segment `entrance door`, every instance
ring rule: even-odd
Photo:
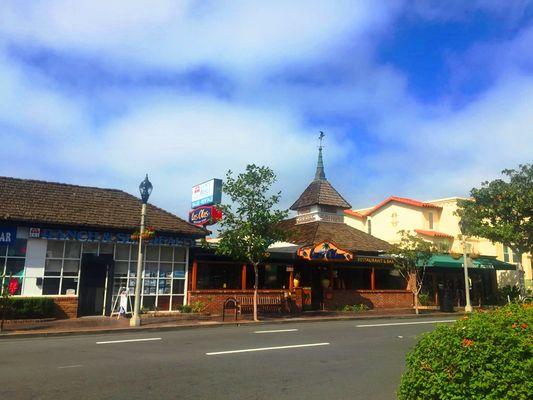
[[[93,254],[84,254],[82,260],[80,278],[80,284],[78,304],[78,316],[103,315],[105,305],[107,315],[111,305],[111,290],[106,290],[106,283],[108,288],[112,288],[113,276],[113,259],[112,255],[105,255],[97,256]]]

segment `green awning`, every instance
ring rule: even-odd
[[[479,256],[471,260],[470,258],[471,264],[468,268],[481,269],[508,270],[516,270],[516,266],[513,264],[507,263],[496,259],[496,257],[488,256]],[[463,256],[456,258],[453,257],[449,254],[436,254],[431,257],[427,264],[427,267],[434,268],[434,267],[447,268],[463,268]]]

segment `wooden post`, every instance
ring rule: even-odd
[[[191,287],[191,291],[193,291],[197,290],[197,273],[198,265],[197,260],[195,257],[193,260],[192,268]]]
[[[242,266],[241,273],[241,288],[242,290],[246,290],[247,286],[247,281],[246,272],[247,266],[245,262]]]
[[[294,267],[292,267],[293,269],[290,271],[289,276],[289,283],[288,287],[291,292],[294,289]]]
[[[375,269],[373,266],[371,269],[371,290],[375,290],[376,289],[375,286]]]
[[[436,273],[432,273],[432,283],[434,294],[434,299],[435,305],[439,305],[438,291],[437,278]]]
[[[333,269],[331,265],[328,266],[328,271],[329,287],[330,289],[333,288]]]

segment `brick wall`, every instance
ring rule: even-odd
[[[326,309],[331,309],[344,306],[344,305],[365,304],[371,308],[409,308],[413,306],[413,296],[410,291],[400,290],[332,290],[324,289],[324,303]]]
[[[56,311],[55,318],[76,318],[77,316],[78,302],[78,298],[75,296],[66,296],[64,297],[59,297],[53,298],[54,302],[56,306]]]
[[[188,291],[188,305],[196,301],[200,301],[207,305],[205,311],[213,315],[221,315],[224,301],[229,298],[245,294],[253,296],[253,290],[200,290],[196,291]],[[259,290],[259,295],[279,294],[281,290]],[[246,309],[242,312],[249,312],[251,311]]]

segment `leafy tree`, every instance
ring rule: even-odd
[[[501,179],[483,182],[480,188],[473,188],[470,193],[473,200],[460,200],[457,213],[461,219],[461,223],[463,234],[487,238],[493,242],[497,242],[509,247],[518,255],[519,262],[523,253],[532,253],[533,249],[533,164],[520,165],[518,170],[509,169],[501,172],[508,177],[508,181]]]
[[[408,289],[410,289],[414,297],[414,305],[416,314],[419,314],[419,294],[422,288],[424,278],[427,264],[433,253],[438,251],[435,245],[423,239],[404,230],[398,231],[401,237],[400,242],[394,246],[392,252],[395,259],[395,267],[406,281]]]
[[[253,266],[255,278],[254,283],[253,312],[254,318],[257,322],[258,270],[258,266],[267,258],[267,250],[270,245],[284,239],[284,234],[278,227],[279,223],[287,217],[287,211],[273,209],[279,202],[281,192],[270,194],[270,188],[276,180],[276,176],[270,168],[253,164],[247,166],[245,171],[234,178],[232,171],[228,171],[223,187],[223,192],[229,196],[232,204],[225,204],[221,206],[224,217],[221,222],[220,233],[220,241],[216,250],[218,254],[228,256],[236,260],[245,261]]]

